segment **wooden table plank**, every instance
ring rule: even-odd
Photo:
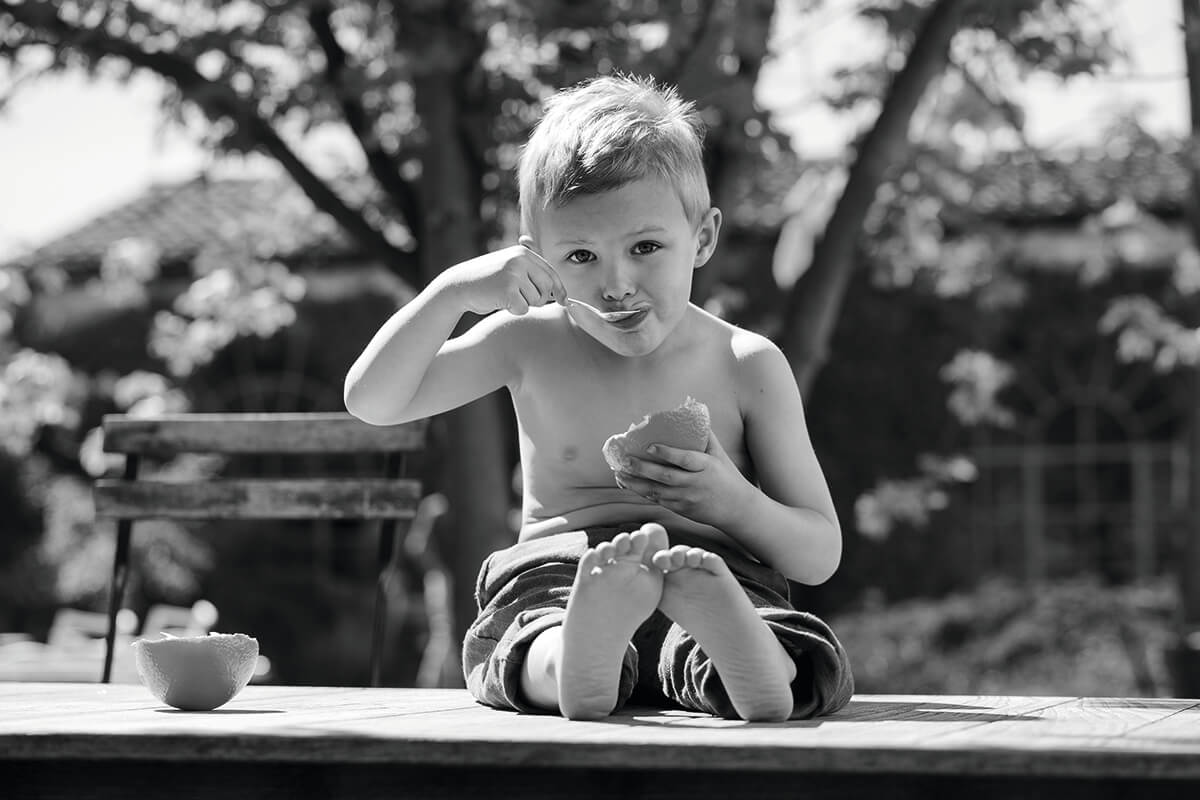
[[[966,776],[973,775],[1108,778],[1156,776],[1200,781],[1200,735],[1187,727],[1200,719],[1200,705],[1190,700],[1113,700],[1052,698],[857,696],[843,713],[822,719],[776,724],[756,724],[670,710],[630,709],[601,722],[573,722],[550,715],[525,715],[480,707],[463,691],[263,686],[250,686],[223,708],[207,713],[184,713],[162,706],[141,686],[82,684],[0,684],[0,759],[159,760],[304,763],[314,759],[345,764],[396,763],[490,767],[529,766],[597,769],[752,770],[814,774],[837,773]]]
[[[1200,700],[1193,705],[1173,712],[1158,720],[1130,731],[1127,738],[1133,740],[1146,740],[1158,743],[1175,743],[1200,747]]]
[[[939,745],[974,749],[1018,746],[1026,750],[1046,750],[1061,753],[1137,752],[1152,751],[1154,747],[1127,742],[1127,736],[1135,730],[1161,721],[1182,709],[1179,700],[1106,698],[1079,698],[1067,703],[1059,704],[1034,711],[1020,720],[1002,720],[989,725],[961,730],[932,732],[939,738]]]
[[[168,732],[189,735],[240,733],[260,733],[279,736],[305,735],[311,725],[323,730],[338,719],[352,720],[355,727],[369,720],[479,706],[465,692],[440,690],[406,690],[399,705],[380,701],[376,695],[360,687],[327,687],[315,694],[311,687],[270,687],[264,692],[258,687],[249,687],[230,703],[212,712],[185,712],[165,706],[143,688],[91,685],[91,689],[68,697],[52,699],[42,691],[34,699],[20,698],[10,703],[0,699],[0,735],[11,732],[30,734],[64,732],[102,735],[111,733]]]
[[[1099,738],[1119,737],[1138,727],[1153,723],[1181,710],[1179,700],[1127,698],[1088,697],[1075,699],[1035,711],[1019,720],[999,720],[994,724],[956,735],[965,740],[983,742],[996,739],[1005,739],[1028,732],[1028,722],[1037,721],[1038,736],[1085,736]]]

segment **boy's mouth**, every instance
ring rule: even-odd
[[[636,327],[645,317],[648,313],[648,308],[639,308],[626,311],[620,311],[606,312],[600,315],[606,322],[617,327],[626,329]]]

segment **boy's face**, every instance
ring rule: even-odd
[[[710,258],[719,231],[720,211],[710,208],[697,226],[689,222],[678,194],[670,184],[655,178],[646,178],[605,193],[581,196],[561,206],[546,208],[537,220],[537,247],[558,273],[569,295],[606,311],[638,310],[637,314],[620,321],[607,322],[584,308],[568,305],[568,313],[577,326],[614,352],[626,356],[643,356],[656,350],[685,316],[690,297],[692,272]]]

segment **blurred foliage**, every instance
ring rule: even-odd
[[[871,489],[858,496],[854,506],[855,528],[860,535],[875,540],[886,539],[895,527],[903,524],[911,529],[922,529],[928,526],[931,514],[947,508],[950,501],[946,486],[969,483],[977,478],[978,471],[970,459],[960,456],[947,458],[931,454],[924,454],[918,459],[919,477],[903,479],[882,479]]]
[[[854,664],[856,690],[865,693],[928,693],[1022,695],[1162,696],[1170,694],[1170,679],[1162,654],[1172,635],[1172,613],[1178,602],[1174,588],[1165,580],[1143,585],[1108,586],[1095,579],[1084,577],[1028,587],[1000,579],[987,580],[973,591],[954,593],[935,600],[911,600],[886,606],[871,598],[861,610],[836,615],[830,622]]]
[[[86,390],[86,380],[72,370],[70,364],[60,357],[22,348],[0,363],[0,448],[15,456],[27,455],[32,449],[37,435],[44,426],[76,427],[79,423],[79,408]]]
[[[267,339],[296,321],[295,304],[304,297],[305,279],[291,273],[282,262],[253,261],[245,265],[223,261],[193,282],[175,301],[173,311],[163,311],[156,314],[149,342],[150,353],[164,360],[168,369],[174,376],[187,376],[199,365],[211,362],[215,355],[240,336],[252,336]]]

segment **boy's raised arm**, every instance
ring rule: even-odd
[[[446,270],[383,324],[348,371],[344,387],[344,401],[348,412],[368,423],[380,425],[395,424],[436,414],[460,406],[502,386],[512,379],[512,362],[501,341],[491,342],[504,322],[486,318],[461,337],[448,339],[464,312],[487,314],[502,309],[521,316],[531,308],[566,299],[566,294],[557,275],[522,246],[513,246],[466,261]]]

